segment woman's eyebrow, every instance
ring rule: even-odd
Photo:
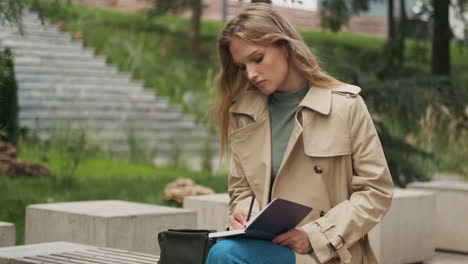
[[[247,57],[248,58],[249,58],[260,52],[261,51],[257,49],[257,50],[254,51],[250,53]],[[238,66],[241,64],[239,63],[235,61],[234,60],[234,64],[236,64]]]

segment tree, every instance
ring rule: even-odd
[[[190,42],[191,50],[196,53],[200,53],[200,36],[202,12],[202,1],[200,0],[193,0],[191,9],[192,9],[191,25],[190,34]]]
[[[16,145],[17,144],[18,128],[17,117],[18,111],[18,107],[16,91],[16,82],[14,76],[11,51],[9,50],[4,51],[0,49],[0,139],[8,141]],[[7,22],[21,24],[21,16],[24,5],[22,1],[16,0],[0,0],[0,23],[3,24]]]
[[[433,11],[434,9],[433,17],[432,52],[432,73],[439,75],[450,75],[450,45],[451,33],[449,21],[449,0],[433,0]]]
[[[183,11],[188,9],[191,10],[191,22],[189,26],[189,45],[192,51],[197,54],[201,53],[200,46],[200,34],[201,21],[203,5],[201,0],[154,0],[154,8],[147,13],[151,16],[155,16],[165,14],[171,12],[176,12]]]
[[[21,15],[22,11],[24,8],[24,4],[22,0],[0,0],[0,23],[11,22],[16,23],[21,22]]]
[[[384,69],[380,72],[381,77],[385,78],[389,75],[398,76],[402,67],[404,63],[405,39],[405,33],[407,21],[406,9],[405,0],[398,0],[398,6],[399,14],[398,19],[395,10],[395,0],[389,0],[387,3],[387,9],[388,35],[387,42],[385,46],[386,61],[386,65]]]
[[[322,20],[322,27],[327,28],[335,32],[339,31],[343,25],[347,24],[352,15],[356,15],[363,11],[369,11],[369,2],[374,0],[324,0],[320,3],[322,4],[320,12]]]
[[[468,0],[422,0],[422,5],[425,12],[429,13],[430,19],[432,22],[432,57],[431,70],[434,75],[449,75],[451,71],[450,54],[450,43],[453,35],[451,29],[449,20],[450,16],[457,18],[460,22],[464,24],[465,34],[465,41],[468,41],[468,20],[466,14],[468,10]],[[450,12],[454,12],[451,15]]]

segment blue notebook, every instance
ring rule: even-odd
[[[244,229],[220,232],[209,233],[209,238],[247,238],[265,240],[271,241],[277,236],[290,230],[298,225],[312,210],[310,207],[280,198],[276,198],[268,204],[248,226]]]

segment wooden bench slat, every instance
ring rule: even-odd
[[[107,264],[111,263],[118,264],[124,264],[129,262],[125,262],[114,260],[116,259],[113,260],[98,258],[94,256],[85,255],[81,254],[69,253],[62,253],[57,255],[61,256],[78,259],[88,261],[94,261],[93,263]]]
[[[123,263],[121,264],[128,263],[142,264],[149,263],[155,263],[153,262],[138,262],[135,260],[131,258],[119,258],[115,256],[107,255],[92,254],[85,252],[80,252],[79,256],[87,258],[98,259],[102,261],[110,261],[116,263]]]
[[[134,252],[126,250],[117,249],[113,248],[102,247],[98,248],[97,249],[110,252],[121,253],[136,255],[138,255],[142,257],[146,257],[151,259],[156,258],[160,259],[159,258],[159,257],[155,255],[138,252]],[[97,250],[95,249],[88,249],[91,250]]]
[[[33,259],[34,258],[27,257],[23,257],[25,258],[19,258],[10,260],[10,264],[55,264],[51,262],[47,262]]]
[[[72,259],[62,258],[55,258],[54,256],[48,255],[46,256],[36,256],[32,257],[33,259],[43,261],[47,261],[48,263],[61,264],[93,264],[90,262],[76,261]]]
[[[119,255],[102,253],[100,252],[91,252],[87,251],[89,252],[80,252],[80,254],[85,255],[87,255],[93,257],[98,257],[105,258],[109,259],[122,261],[126,263],[130,261],[133,263],[148,264],[153,264],[157,262],[156,260],[144,260],[134,257],[136,256],[126,255],[121,254]]]
[[[159,257],[155,256],[150,257],[140,256],[139,254],[135,254],[132,252],[117,252],[107,251],[96,249],[89,249],[91,250],[86,250],[86,252],[97,253],[107,255],[123,257],[135,259],[143,261],[148,261],[143,263],[145,263],[149,262],[150,263],[154,263],[154,262],[159,260]]]
[[[101,263],[99,262],[94,261],[96,260],[82,259],[74,257],[64,256],[60,254],[50,254],[52,255],[48,255],[47,257],[59,260],[63,260],[70,261],[66,263],[81,263],[83,264],[94,263],[92,264]]]

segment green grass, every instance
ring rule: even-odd
[[[0,176],[0,220],[15,223],[17,228],[17,244],[24,244],[24,233],[25,207],[30,204],[72,201],[103,200],[122,200],[170,206],[180,206],[174,202],[163,200],[163,190],[168,183],[178,178],[191,178],[198,184],[209,187],[219,193],[226,192],[227,188],[227,178],[226,174],[214,175],[204,172],[197,172],[181,169],[156,167],[152,165],[135,163],[124,160],[113,159],[104,157],[88,157],[81,163],[71,179],[60,176],[62,172],[60,166],[66,161],[67,157],[51,149],[41,149],[33,145],[23,144],[21,150],[20,158],[27,161],[39,162],[47,166],[51,170],[52,176],[47,177],[31,178],[22,177],[12,178]]]

